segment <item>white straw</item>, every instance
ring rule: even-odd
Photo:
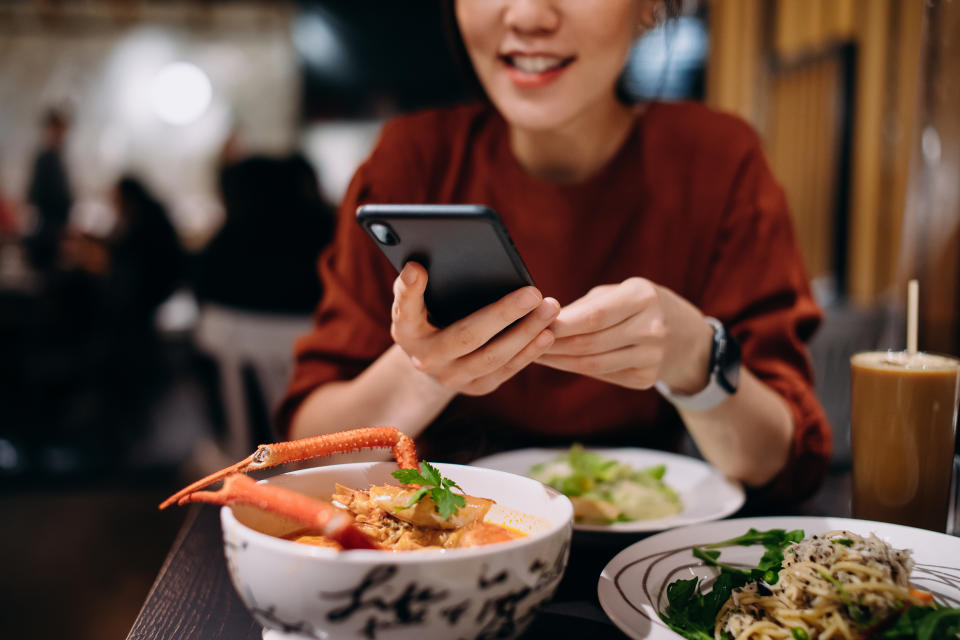
[[[912,355],[917,353],[917,340],[918,308],[918,281],[915,279],[911,279],[908,284],[907,326],[907,352]]]

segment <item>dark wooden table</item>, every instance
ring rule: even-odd
[[[128,636],[128,640],[222,640],[260,640],[262,628],[250,615],[231,584],[224,558],[218,508],[194,504]],[[524,639],[579,637],[626,638],[607,617],[600,606],[597,594],[597,584],[603,568],[620,550],[645,536],[600,534],[589,537],[576,532],[567,569],[552,601],[524,633]],[[830,476],[816,496],[793,510],[793,515],[824,515],[849,517],[850,478],[848,473],[835,473]],[[735,516],[777,515],[744,510]]]

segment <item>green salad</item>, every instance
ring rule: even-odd
[[[574,444],[569,451],[552,460],[532,466],[527,475],[552,487],[571,498],[576,522],[588,524],[604,524],[666,517],[680,512],[683,507],[678,495],[662,481],[667,467],[660,465],[638,470],[614,460],[586,450],[579,444]]]

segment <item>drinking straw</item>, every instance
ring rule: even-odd
[[[917,353],[917,335],[918,313],[918,282],[915,278],[908,282],[907,328],[907,352],[912,355]]]

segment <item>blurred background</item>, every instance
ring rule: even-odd
[[[272,440],[270,414],[290,375],[292,340],[307,329],[320,292],[313,263],[333,231],[335,207],[386,118],[401,112],[462,101],[467,93],[445,39],[440,0],[398,3],[389,0],[291,1],[265,0],[1,0],[0,5],[0,518],[0,620],[11,637],[124,638],[183,520],[183,511],[156,512],[155,504],[182,483]],[[639,98],[698,100],[742,116],[756,127],[789,198],[799,244],[827,320],[811,346],[820,395],[837,434],[834,467],[849,466],[847,361],[851,352],[876,346],[902,348],[905,280],[921,280],[920,348],[957,355],[960,344],[960,47],[960,1],[946,0],[687,0],[682,18],[639,39],[625,71],[626,87]]]

